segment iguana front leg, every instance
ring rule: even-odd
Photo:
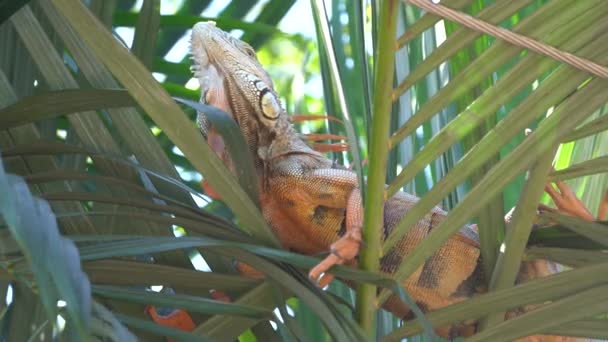
[[[326,273],[320,280],[319,276],[327,271],[334,265],[338,265],[354,259],[358,255],[362,241],[362,234],[361,229],[363,221],[362,212],[362,202],[359,189],[354,189],[349,196],[346,207],[346,234],[330,246],[330,254],[320,263],[310,270],[309,277],[314,281],[318,280],[319,287],[324,287],[330,283],[334,276]]]
[[[300,204],[293,208],[281,208],[290,219],[294,225],[299,225],[301,235],[307,235],[321,250],[326,251],[329,246],[330,254],[309,272],[309,277],[314,280],[318,280],[321,286],[325,286],[333,277],[327,274],[320,281],[319,277],[334,265],[347,263],[355,258],[359,252],[361,241],[361,229],[363,221],[363,214],[362,203],[356,175],[350,171],[342,169],[324,168],[315,168],[307,170],[308,166],[312,166],[318,163],[327,164],[327,160],[321,161],[312,155],[303,154],[288,157],[274,164],[272,168],[273,172],[268,192],[277,197],[280,203],[291,202]],[[295,230],[291,224],[274,223],[280,236],[282,230]],[[271,219],[276,216],[279,209],[270,207],[268,215]],[[341,237],[335,227],[340,225],[340,221],[344,221],[344,231]],[[285,246],[297,250],[302,248],[301,242],[291,242],[292,246]],[[303,167],[294,169],[294,165],[306,165]],[[281,241],[290,241],[293,239],[286,238]]]

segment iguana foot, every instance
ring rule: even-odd
[[[226,303],[231,303],[232,301],[229,295],[222,291],[212,289],[211,291],[210,289],[210,294],[211,298],[217,301],[223,302]]]
[[[324,287],[330,283],[334,276],[326,273],[333,265],[340,265],[352,260],[358,255],[362,240],[360,227],[353,227],[347,231],[347,233],[334,243],[331,246],[330,254],[309,272],[309,278],[314,281],[318,281],[319,287]],[[319,278],[324,272],[325,274],[319,280]]]
[[[551,183],[545,184],[545,191],[552,199],[556,206],[558,211],[564,214],[577,217],[587,221],[593,221],[595,220],[593,216],[583,203],[566,183],[562,181],[556,181],[555,183],[558,189],[557,191]],[[552,209],[542,205],[538,208],[551,211]]]

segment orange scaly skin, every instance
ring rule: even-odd
[[[218,107],[231,115],[242,131],[254,159],[261,190],[260,204],[264,215],[285,249],[309,255],[332,252],[327,258],[310,272],[310,277],[315,280],[334,264],[356,265],[356,257],[359,251],[362,219],[362,207],[355,173],[333,162],[309,147],[293,129],[274,89],[271,79],[259,63],[251,47],[216,28],[214,23],[199,23],[194,26],[191,41],[194,74],[201,82],[201,101]],[[465,226],[448,241],[411,276],[401,284],[425,312],[465,300],[483,291],[478,236],[474,228]],[[398,268],[401,262],[448,214],[437,206],[429,213],[392,249],[381,260],[382,271],[391,274]],[[415,196],[401,192],[385,202],[384,238],[388,235],[403,216],[418,200]],[[520,279],[526,279],[553,273],[553,264],[543,261],[522,264]],[[440,335],[446,337],[465,336],[474,333],[476,323],[472,321],[436,329]],[[413,317],[409,310],[397,297],[391,297],[383,307],[402,318]],[[202,132],[214,144],[221,147],[203,115],[199,115],[198,122]],[[234,166],[223,149],[215,150],[232,171]],[[544,336],[542,341],[559,341],[564,339]],[[541,337],[530,337],[530,342]]]

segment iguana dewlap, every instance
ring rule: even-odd
[[[302,141],[293,129],[274,89],[272,81],[258,61],[252,48],[215,27],[214,22],[196,24],[193,28],[191,42],[194,75],[199,79],[201,86],[201,101],[219,107],[231,115],[242,131],[254,160],[261,190],[260,202],[264,216],[281,242],[284,248],[306,254],[319,254],[332,250],[333,254],[310,273],[315,278],[335,263],[356,264],[362,220],[362,211],[356,175],[319,154]],[[425,312],[468,299],[476,293],[483,291],[478,236],[473,228],[466,226],[449,240],[411,276],[402,284]],[[441,208],[435,208],[381,259],[382,271],[390,274],[396,270],[402,261],[447,215]],[[384,237],[388,234],[418,199],[414,196],[401,192],[385,202]],[[437,329],[443,337],[452,337],[472,334],[475,329],[475,321]],[[550,272],[550,263],[522,265],[522,276],[529,278]],[[411,317],[410,310],[394,296],[385,303],[385,308],[402,318]],[[204,116],[199,114],[198,121],[203,133],[209,138],[211,143],[219,146],[217,134],[209,131],[210,127]],[[230,168],[234,168],[225,151],[220,148],[215,150]]]

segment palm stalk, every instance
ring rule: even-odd
[[[389,150],[388,146],[391,108],[392,102],[388,94],[392,92],[395,55],[394,51],[395,43],[398,0],[386,0],[381,2],[379,16],[378,42],[376,56],[374,80],[373,113],[369,154],[370,158],[369,175],[366,189],[367,203],[364,213],[364,219],[363,240],[365,245],[362,249],[360,258],[361,268],[370,271],[377,271],[379,267],[379,259],[381,252],[381,237],[384,221],[384,203],[386,199],[385,185],[386,177],[386,168]],[[363,284],[357,290],[357,316],[359,324],[367,333],[372,338],[376,305],[376,286]]]

